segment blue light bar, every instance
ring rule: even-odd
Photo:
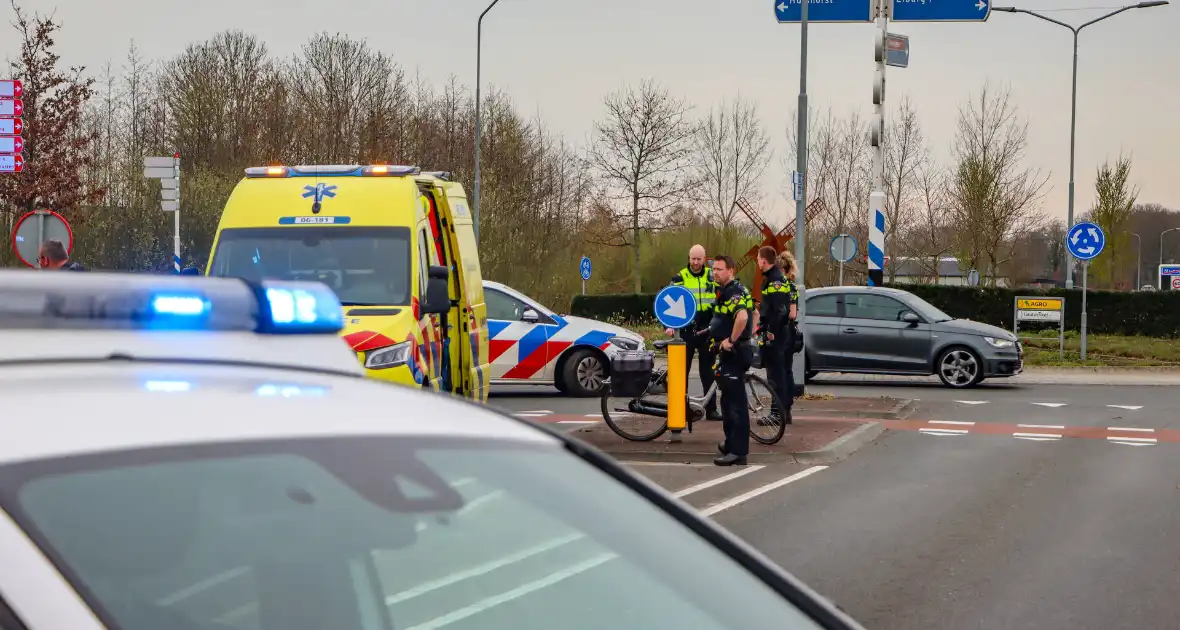
[[[277,333],[296,333],[337,332],[343,327],[343,308],[335,294],[326,286],[320,283],[302,282],[268,282],[262,282],[266,318],[270,324],[268,332]]]
[[[15,270],[0,270],[0,329],[141,330],[159,332],[173,331],[206,332],[229,331],[268,334],[337,334],[343,327],[343,308],[333,291],[321,283],[273,281],[254,283],[238,278],[227,278],[91,272],[87,274],[52,274]]]

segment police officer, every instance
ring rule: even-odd
[[[710,336],[719,343],[716,375],[721,395],[725,439],[718,447],[721,455],[713,461],[718,466],[746,465],[748,458],[750,421],[744,377],[753,363],[753,351],[749,344],[754,323],[753,300],[748,290],[734,277],[736,272],[733,258],[719,255],[714,261],[713,276],[719,286],[713,317],[709,328]]]
[[[39,250],[39,266],[43,269],[47,269],[73,271],[86,271],[85,267],[70,258],[62,241],[57,239],[48,239],[41,244]]]
[[[793,329],[790,322],[796,318],[798,294],[795,286],[786,276],[779,264],[779,255],[772,246],[761,247],[758,253],[757,263],[763,274],[761,289],[761,301],[759,305],[757,331],[763,363],[771,385],[785,409],[776,407],[773,412],[779,421],[790,425],[794,386],[791,365],[793,354]]]
[[[706,267],[706,251],[702,245],[697,244],[690,249],[688,266],[680,270],[677,275],[673,276],[671,284],[682,286],[692,292],[696,300],[697,308],[694,322],[680,329],[680,336],[686,343],[686,381],[691,370],[694,352],[697,356],[698,372],[704,391],[708,391],[714,381],[714,369],[715,355],[710,346],[708,334],[708,327],[712,317],[717,288],[712,275],[712,270]],[[711,420],[720,420],[721,416],[717,410],[716,396],[709,402],[705,417]],[[676,332],[669,327],[665,332],[670,337]]]

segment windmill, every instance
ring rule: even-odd
[[[793,242],[796,227],[794,218],[781,230],[776,233],[771,229],[764,219],[745,198],[739,198],[735,204],[759,230],[763,237],[762,242],[752,247],[736,264],[736,270],[739,272],[755,260],[759,249],[765,246],[774,247],[777,253],[786,250],[789,243]],[[806,221],[809,223],[819,215],[825,208],[823,200],[817,198],[807,206],[805,213]],[[755,266],[755,279],[753,285],[750,289],[753,297],[756,301],[760,300],[762,276],[761,270]]]

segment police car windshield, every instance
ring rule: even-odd
[[[686,527],[598,469],[556,447],[470,440],[364,437],[215,444],[108,453],[0,467],[0,505],[37,540],[111,629],[154,630],[161,628],[239,628],[255,630],[319,630],[323,628],[435,628],[485,630],[719,629],[761,630],[819,627],[784,598]]]
[[[319,281],[332,288],[344,305],[407,305],[410,301],[410,234],[407,227],[350,227],[300,226],[283,228],[243,228],[222,230],[209,275],[241,277],[252,280],[274,279]]]

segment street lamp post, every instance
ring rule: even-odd
[[[480,187],[481,183],[480,172],[481,142],[482,135],[481,118],[481,60],[482,38],[482,22],[485,16],[500,0],[493,0],[479,16],[477,23],[477,70],[475,96],[475,131],[474,168],[474,188],[473,219],[474,235],[478,246],[479,239],[480,195]]]
[[[1170,232],[1175,231],[1180,231],[1180,227],[1164,229],[1160,234],[1159,264],[1159,265],[1163,265],[1164,252],[1163,245],[1164,239],[1164,235]]]
[[[1134,233],[1130,234],[1137,239],[1137,256],[1136,277],[1136,281],[1133,290],[1137,291],[1142,287],[1141,282],[1141,259],[1142,247],[1140,235]]]
[[[1086,27],[1131,9],[1146,8],[1161,6],[1169,4],[1168,0],[1153,0],[1125,6],[1075,27],[1071,25],[1030,10],[1013,7],[993,7],[993,11],[1027,14],[1068,29],[1073,33],[1073,55],[1071,113],[1070,164],[1069,170],[1067,229],[1074,224],[1074,212],[1075,186],[1074,175],[1076,134],[1078,40],[1079,32]],[[1066,289],[1073,289],[1073,265],[1066,265]]]

